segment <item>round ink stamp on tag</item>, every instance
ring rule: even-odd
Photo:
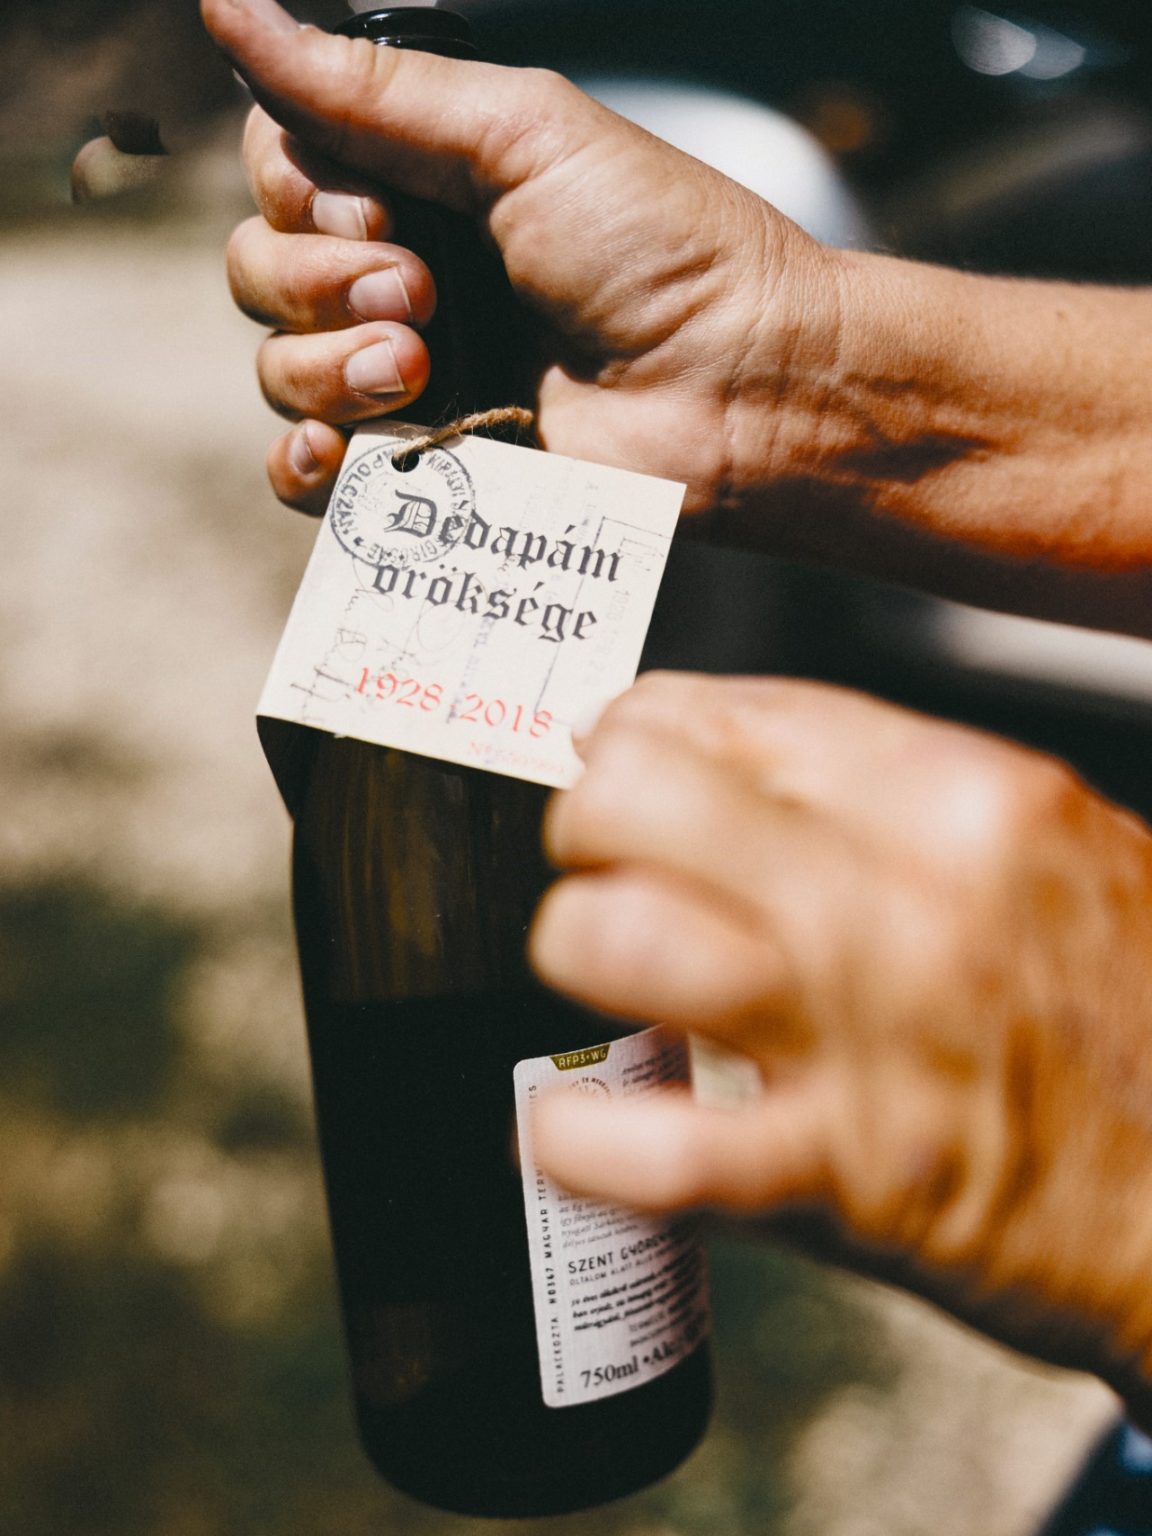
[[[346,552],[372,566],[402,568],[442,557],[462,539],[475,509],[475,495],[471,479],[461,460],[440,445],[424,450],[413,467],[399,470],[392,459],[405,451],[403,438],[367,449],[343,468],[330,504],[329,515],[333,531]]]

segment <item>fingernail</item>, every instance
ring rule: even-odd
[[[353,194],[318,191],[313,198],[311,208],[312,221],[316,231],[324,234],[363,241],[369,237],[364,199]]]
[[[289,463],[294,473],[303,479],[312,478],[321,467],[319,458],[313,450],[308,423],[303,423],[294,429],[288,442],[287,455]]]
[[[364,348],[350,357],[345,366],[345,377],[349,386],[356,392],[371,395],[401,394],[407,392],[399,367],[391,340],[385,339]]]
[[[348,292],[349,307],[362,320],[384,319],[412,321],[411,301],[400,269],[392,267],[365,274],[352,284]]]
[[[285,33],[299,31],[300,24],[273,0],[230,0],[231,5],[236,9],[246,13],[270,27]]]

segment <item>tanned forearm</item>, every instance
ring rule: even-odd
[[[836,325],[805,326],[803,346],[781,349],[778,328],[746,369],[741,440],[751,491],[720,524],[739,537],[805,556],[851,564],[879,575],[984,605],[1150,636],[1152,628],[1152,292],[981,277],[875,255],[830,254],[841,297]]]

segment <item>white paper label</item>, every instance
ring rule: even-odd
[[[406,474],[394,466],[394,455],[423,429],[390,422],[355,434],[261,699],[259,714],[540,783],[567,787],[579,774],[570,725],[630,686],[635,674],[683,496],[682,485],[470,436],[426,451]]]
[[[659,1027],[591,1049],[521,1061],[514,1070],[514,1079],[543,1399],[552,1408],[588,1403],[635,1387],[668,1371],[694,1350],[709,1329],[706,1265],[694,1217],[655,1218],[566,1194],[536,1166],[531,1143],[531,1106],[539,1094],[553,1087],[610,1098],[645,1094],[667,1085],[689,1081],[688,1047],[683,1038]]]

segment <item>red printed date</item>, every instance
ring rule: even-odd
[[[378,702],[391,702],[399,706],[418,709],[427,714],[437,710],[443,702],[443,687],[437,683],[426,685],[414,679],[402,678],[391,671],[373,674],[369,668],[363,668],[355,692],[370,697]]]
[[[541,710],[530,713],[520,704],[509,704],[500,699],[486,700],[476,693],[467,693],[463,702],[463,706],[453,718],[467,723],[480,724],[492,729],[505,727],[518,734],[526,734],[532,739],[540,739],[548,734],[554,721],[550,711]]]
[[[449,723],[459,722],[494,729],[505,729],[537,741],[550,733],[553,722],[552,712],[545,710],[532,711],[520,703],[510,703],[498,698],[488,699],[470,691],[449,716]],[[439,683],[426,684],[416,679],[404,678],[393,672],[374,673],[370,668],[363,668],[354,692],[378,702],[430,713],[440,710],[444,702],[444,687]]]

